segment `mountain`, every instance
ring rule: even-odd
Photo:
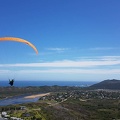
[[[90,88],[95,89],[109,89],[116,90],[120,90],[120,80],[113,79],[111,80],[105,80],[101,82],[90,86]]]

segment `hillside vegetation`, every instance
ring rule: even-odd
[[[109,89],[116,90],[120,90],[120,80],[113,79],[111,80],[105,80],[99,83],[95,84],[91,86],[90,87],[90,88],[95,89]]]

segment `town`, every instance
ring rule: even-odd
[[[118,90],[109,90],[100,89],[96,90],[82,90],[76,91],[78,90],[66,92],[58,92],[57,94],[57,92],[50,95],[49,96],[41,97],[40,100],[50,100],[48,101],[52,100],[55,100],[56,102],[60,102],[65,100],[69,98],[84,100],[95,99],[120,99],[120,91]]]

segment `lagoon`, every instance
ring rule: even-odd
[[[20,95],[22,96],[18,96],[7,98],[0,100],[0,106],[4,106],[16,104],[28,103],[33,102],[37,102],[38,101],[40,97],[30,98],[24,98],[29,95]]]

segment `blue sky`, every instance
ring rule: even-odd
[[[120,79],[120,27],[120,1],[118,0],[112,1],[114,0],[57,0],[0,0],[0,37],[7,37],[9,36],[22,38],[34,44],[38,50],[40,54],[36,55],[33,49],[26,45],[21,43],[13,42],[0,42],[0,80],[7,80],[14,77],[17,80],[54,80],[89,81],[101,81],[105,79]]]

